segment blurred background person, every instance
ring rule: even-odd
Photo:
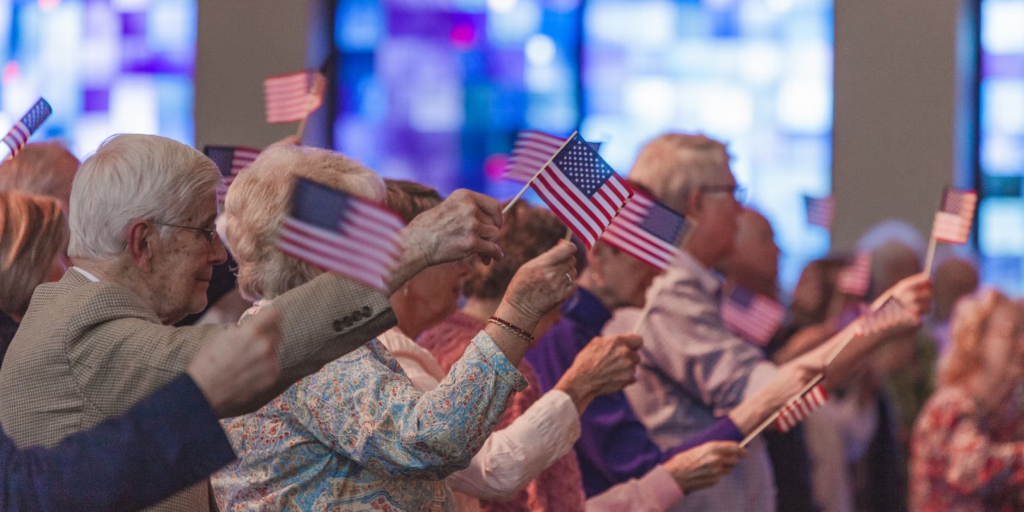
[[[717,267],[725,279],[726,287],[740,286],[779,303],[777,278],[779,249],[775,242],[775,235],[769,220],[754,209],[744,208],[737,218],[736,238],[733,250]],[[797,425],[786,433],[776,432],[765,432],[765,440],[774,471],[777,511],[818,511],[815,501],[811,481],[811,463],[804,437],[803,425]],[[774,355],[786,340],[780,340],[775,336],[765,347],[766,358],[775,361]],[[822,336],[819,341],[824,341],[827,336]]]
[[[1011,395],[1020,389],[1024,375],[1024,304],[995,291],[985,291],[962,299],[953,312],[951,346],[941,363],[938,388],[923,409],[914,429],[911,444],[911,510],[918,512],[943,511],[1007,511],[1024,510],[1024,413]]]
[[[950,345],[950,323],[953,310],[955,305],[959,299],[975,292],[979,284],[979,275],[976,266],[969,260],[957,257],[939,259],[934,275],[935,299],[935,308],[929,323],[929,329],[932,337],[936,343],[937,349],[940,356],[946,352]]]
[[[41,283],[60,279],[68,265],[66,254],[69,233],[65,216],[58,201],[52,197],[35,196],[13,191],[2,191],[0,195],[0,365],[29,305],[34,289]]]

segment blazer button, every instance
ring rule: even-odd
[[[343,320],[344,325],[346,328],[351,327],[354,323],[354,321],[352,317],[348,316],[345,316]]]
[[[361,309],[361,313],[364,318],[369,318],[372,314],[372,310],[369,306],[365,306]]]
[[[337,332],[341,332],[344,328],[344,326],[341,320],[335,320],[332,325],[334,330]]]

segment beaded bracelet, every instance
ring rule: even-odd
[[[488,321],[500,327],[525,340],[529,343],[533,343],[534,341],[533,335],[529,332],[510,323],[496,316],[491,316]]]

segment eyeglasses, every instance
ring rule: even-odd
[[[162,223],[154,222],[154,224],[169,227],[192,230],[201,232],[210,244],[212,245],[215,239],[218,235],[216,229],[210,229],[204,228]]]
[[[734,184],[724,184],[720,185],[709,185],[701,186],[700,190],[707,193],[711,193],[724,192],[731,193],[736,201],[741,204],[745,202],[747,195],[747,191],[746,187],[741,186]]]

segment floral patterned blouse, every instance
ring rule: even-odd
[[[223,426],[239,459],[210,479],[219,508],[226,511],[456,511],[452,494],[442,480],[451,473],[465,467],[494,429],[515,393],[528,385],[521,374],[506,360],[490,337],[481,330],[446,379],[432,392],[420,394],[385,347],[376,340],[324,366],[320,371],[301,380],[257,412],[223,421]]]
[[[989,421],[982,418],[973,399],[960,387],[945,387],[939,389],[925,405],[916,423],[911,441],[911,510],[921,512],[954,511],[958,512],[1005,511],[1024,511],[1024,445],[1020,436],[1024,418],[1019,413],[1001,414],[999,419]]]
[[[578,462],[572,450],[566,455],[559,459],[507,502],[480,501],[481,509],[486,512],[582,512],[586,505]],[[474,333],[486,326],[485,322],[461,312],[456,312],[439,325],[423,333],[417,341],[434,355],[443,370],[449,371],[449,379],[456,368],[458,359],[471,343]],[[495,430],[507,428],[518,417],[525,413],[542,395],[533,370],[525,359],[517,367],[530,385],[522,392],[517,394],[499,422]]]

